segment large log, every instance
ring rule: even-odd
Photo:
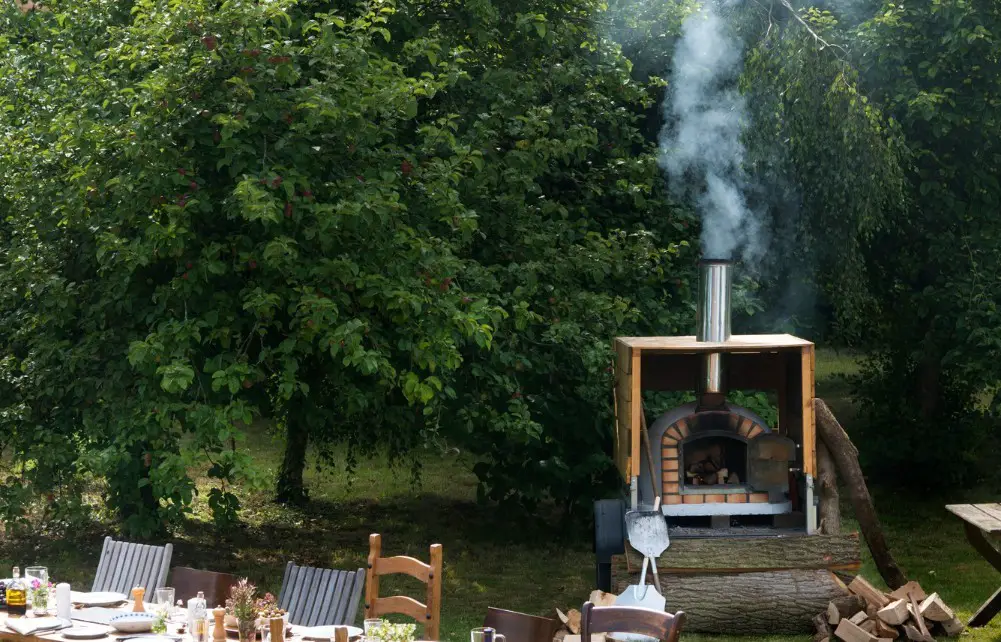
[[[828,448],[837,465],[838,472],[845,481],[859,526],[872,554],[873,560],[884,581],[892,590],[905,584],[907,580],[891,553],[887,544],[862,472],[858,460],[858,452],[847,434],[822,399],[816,398],[814,402],[817,432]]]
[[[687,617],[685,631],[705,633],[751,634],[810,633],[814,630],[813,617],[824,611],[831,600],[846,594],[843,584],[828,570],[786,570],[767,572],[753,572],[733,574],[660,574],[660,580],[664,595],[671,610],[683,610]],[[620,593],[626,589],[627,583],[623,577],[614,588]]]
[[[658,569],[662,572],[674,573],[737,572],[796,569],[827,569],[848,572],[858,571],[861,563],[860,541],[856,533],[841,535],[808,535],[785,537],[751,537],[741,538],[715,537],[691,539],[672,539],[670,546],[658,559]],[[631,572],[632,578],[638,578],[643,557],[627,546],[628,570],[626,560],[613,560],[613,566],[620,566],[614,572],[621,574]]]

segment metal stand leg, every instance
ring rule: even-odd
[[[989,542],[980,529],[968,522],[964,522],[965,533],[969,542],[981,555],[987,561],[997,570],[1001,573],[1001,553]],[[1001,587],[976,612],[969,622],[969,627],[980,627],[989,623],[1001,610]]]

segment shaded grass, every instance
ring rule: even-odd
[[[581,605],[594,584],[590,531],[583,527],[558,528],[556,516],[545,513],[508,518],[476,502],[476,478],[471,474],[472,459],[453,450],[429,449],[421,455],[424,465],[420,486],[415,487],[408,467],[393,468],[384,460],[362,461],[351,479],[345,473],[345,456],[339,453],[332,468],[309,467],[306,477],[313,501],[302,509],[271,504],[267,490],[242,491],[244,524],[224,533],[214,528],[204,501],[198,501],[195,514],[173,535],[175,564],[247,575],[264,589],[277,592],[285,561],[342,568],[364,567],[369,532],[382,533],[384,555],[408,554],[426,560],[428,544],[438,541],[444,545],[443,640],[467,640],[469,628],[480,625],[488,605],[551,616],[554,609]],[[960,521],[943,510],[944,503],[997,499],[989,489],[945,498],[905,496],[885,488],[872,490],[893,551],[910,576],[941,595],[965,619],[1001,584],[1001,579],[965,542]],[[110,526],[101,523],[65,538],[29,538],[0,542],[0,565],[44,563],[53,577],[87,589],[97,562],[101,539]],[[853,410],[844,376],[858,370],[854,355],[821,350],[817,360],[817,392],[846,424],[851,422]],[[246,442],[264,479],[273,479],[280,462],[282,444],[256,426]],[[383,593],[401,591],[421,598],[417,582],[384,579]],[[971,641],[1001,638],[1001,623],[967,635]],[[865,550],[863,574],[878,583],[878,574]],[[754,640],[806,640],[808,636],[769,636]],[[686,635],[684,639],[724,641],[731,637]],[[855,529],[846,503],[846,529]]]

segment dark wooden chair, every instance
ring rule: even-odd
[[[172,554],[172,545],[155,546],[114,540],[110,537],[105,537],[94,581],[91,590],[95,592],[116,592],[129,595],[132,588],[139,586],[145,588],[145,594],[151,599],[155,589],[165,586]]]
[[[423,640],[435,641],[439,640],[441,595],[442,549],[441,544],[432,544],[430,548],[430,563],[426,564],[414,558],[406,556],[398,556],[385,558],[381,556],[381,536],[373,533],[370,537],[370,549],[366,581],[365,618],[375,618],[388,614],[400,614],[408,616],[425,625]],[[388,574],[407,574],[427,585],[426,602],[422,603],[408,596],[379,597],[379,577]]]
[[[288,623],[300,626],[354,625],[362,594],[365,575],[364,569],[348,571],[302,566],[289,562],[286,566],[278,599],[279,607],[288,611]]]
[[[224,605],[231,587],[239,581],[236,575],[195,569],[187,567],[174,567],[171,571],[171,584],[175,589],[175,597],[186,603],[188,599],[196,596],[199,591],[203,592],[208,609]]]
[[[504,635],[506,639],[512,642],[552,642],[554,636],[560,627],[558,620],[490,607],[484,622],[484,627],[491,627],[498,633]]]
[[[597,607],[588,601],[582,609],[581,624],[581,641],[588,641],[593,633],[612,633],[617,632],[638,634],[653,637],[664,642],[676,642],[686,617],[683,611],[671,614],[646,608],[613,606]]]

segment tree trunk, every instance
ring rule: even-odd
[[[836,535],[840,533],[841,516],[840,511],[840,503],[835,466],[833,459],[825,443],[821,440],[816,445],[818,474],[817,479],[817,487],[819,499],[819,532],[827,534]]]
[[[302,504],[308,501],[308,494],[304,485],[303,475],[305,466],[309,435],[306,424],[297,420],[297,413],[290,412],[287,419],[286,438],[286,446],[282,463],[277,480],[275,502],[284,503]]]
[[[862,472],[858,462],[858,452],[846,433],[823,400],[818,398],[814,400],[817,432],[828,448],[847,487],[857,520],[882,578],[891,589],[896,589],[905,584],[907,580],[891,553],[887,544]]]
[[[663,573],[698,573],[715,572],[724,573],[784,569],[826,569],[850,572],[857,571],[861,564],[860,543],[857,534],[822,535],[783,537],[713,537],[693,539],[673,539],[668,548],[658,559],[658,569]],[[612,563],[617,565],[617,576],[629,576],[631,582],[637,583],[643,557],[627,545],[628,563],[624,556],[615,556]]]
[[[727,574],[660,575],[663,592],[670,610],[683,610],[687,616],[686,632],[741,634],[792,634],[813,632],[813,616],[825,612],[830,601],[847,594],[843,584],[828,570],[784,570],[780,571]],[[620,593],[627,589],[628,581],[620,577],[613,587]]]

